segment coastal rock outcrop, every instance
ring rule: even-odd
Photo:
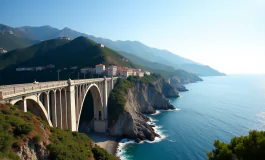
[[[50,160],[47,148],[46,149],[46,145],[50,143],[48,134],[46,132],[42,123],[40,123],[40,129],[43,134],[45,141],[40,141],[39,143],[35,143],[32,139],[28,139],[28,137],[25,141],[24,144],[18,147],[17,148],[16,153],[20,158],[22,160],[26,160],[30,159],[35,160]]]
[[[49,160],[50,158],[48,156],[48,152],[46,148],[46,147],[43,142],[38,143],[40,144],[35,144],[33,141],[28,139],[25,143],[25,144],[19,147],[16,153],[20,158],[22,160],[29,160],[27,159],[36,160]]]
[[[171,76],[168,81],[170,85],[177,89],[178,91],[183,92],[188,91],[188,89],[184,86],[182,85],[179,78],[175,76]]]
[[[172,98],[179,97],[179,93],[178,88],[173,86],[168,83],[162,78],[159,79],[153,82],[154,86],[155,84],[156,89],[160,91],[165,97],[170,97]]]
[[[162,92],[163,92],[169,96],[174,97],[178,97],[178,93],[176,89],[172,89],[174,88],[168,84],[163,80],[157,80],[152,84],[140,82],[135,82],[134,86],[130,88],[125,96],[126,102],[124,107],[126,112],[120,114],[117,120],[114,125],[110,126],[109,131],[110,135],[124,137],[134,139],[138,142],[146,139],[150,140],[154,140],[154,138],[160,136],[154,132],[153,126],[148,124],[149,118],[143,114],[152,114],[156,112],[155,110],[158,109],[166,110],[175,108],[171,105],[168,99],[164,96]],[[168,87],[167,90],[164,88]]]

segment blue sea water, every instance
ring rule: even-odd
[[[170,99],[171,103],[178,109],[173,111],[162,111],[158,114],[149,116],[157,126],[156,131],[162,135],[162,137],[151,143],[147,141],[139,144],[133,143],[121,143],[119,149],[121,150],[118,154],[122,159],[135,160],[203,160],[207,159],[206,152],[213,149],[213,143],[215,139],[220,139],[221,141],[228,142],[235,136],[247,135],[249,131],[253,129],[260,130],[265,130],[265,75],[230,75],[232,76],[216,77],[205,77],[203,82],[196,83],[185,85],[191,91],[180,93],[181,97],[174,99]]]

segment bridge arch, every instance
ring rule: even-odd
[[[39,100],[39,96],[37,95],[33,95],[31,96],[30,96],[22,98],[11,100],[10,103],[14,105],[15,104],[17,104],[22,105],[26,100],[26,106],[31,112],[37,116],[39,116],[44,120],[51,126],[52,126],[52,125],[51,121],[50,121],[46,110],[42,103]]]
[[[79,129],[79,125],[82,112],[84,105],[83,107],[86,98],[89,91],[91,91],[92,96],[93,100],[94,117],[92,118],[95,120],[102,120],[104,119],[104,115],[103,104],[101,96],[102,96],[99,87],[95,84],[91,84],[86,88],[83,98],[82,96],[82,101],[80,105],[80,110],[78,114],[77,121],[77,130]],[[79,86],[82,87],[84,86]]]

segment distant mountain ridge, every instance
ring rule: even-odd
[[[219,76],[224,74],[208,66],[200,64],[186,58],[184,58],[168,51],[149,47],[140,42],[136,41],[113,41],[109,39],[105,39],[103,38],[97,37],[76,31],[66,27],[61,30],[49,26],[33,27],[27,26],[22,27],[14,28],[19,30],[30,37],[36,40],[45,40],[52,39],[58,37],[68,37],[72,39],[76,38],[80,36],[84,36],[98,43],[101,43],[110,48],[114,50],[128,53],[140,57],[145,60],[158,63],[165,64],[174,68],[187,70],[188,72],[193,73],[199,76]],[[1,42],[0,45],[1,47]]]
[[[178,69],[163,67],[165,65],[159,64],[162,67],[156,67],[152,66],[156,62],[151,62],[137,58],[126,60],[124,60],[125,56],[107,47],[103,47],[86,37],[80,36],[80,37],[70,40],[58,38],[47,40],[22,49],[16,49],[5,54],[3,56],[0,60],[0,84],[29,83],[35,79],[39,81],[54,81],[59,79],[58,71],[60,74],[60,79],[79,79],[80,69],[88,66],[93,67],[97,64],[101,63],[106,65],[107,67],[111,65],[125,66],[135,68],[147,69],[152,72],[161,74],[165,80],[171,79],[173,86],[180,91],[185,91],[187,90],[182,84],[200,81],[203,80],[191,73]],[[52,64],[56,66],[52,70],[48,69],[43,71],[34,71],[30,72],[26,71],[24,72],[16,71],[16,68],[25,67],[47,66],[48,64]],[[133,63],[135,61],[143,61],[137,64]],[[93,77],[97,77],[100,75],[88,75]],[[71,68],[76,66],[77,68],[73,70]]]
[[[39,42],[38,40],[34,40],[30,35],[24,32],[19,29],[10,27],[2,24],[0,24],[0,48],[2,48],[8,51],[10,51],[17,48],[21,48],[32,45],[33,44]]]

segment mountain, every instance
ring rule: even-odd
[[[68,37],[72,39],[74,39],[78,37],[83,36],[88,37],[87,35],[82,33],[78,32],[66,27],[61,30],[54,28],[50,26],[46,25],[47,26],[33,27],[27,26],[16,28],[24,32],[28,35],[29,35],[35,39],[40,40],[47,40],[59,37]]]
[[[16,28],[9,27],[4,25],[1,26],[5,26],[0,28],[1,31],[4,27],[9,29],[4,29],[7,31],[11,29],[19,40],[11,40],[3,41],[5,40],[0,41],[0,47],[5,46],[1,48],[8,48],[8,50],[13,50],[11,49],[26,47],[32,44],[36,43],[36,41],[45,40],[51,39],[59,37],[68,37],[72,39],[82,36],[88,37],[92,40],[98,43],[101,43],[113,50],[124,52],[140,57],[145,60],[153,62],[156,62],[160,64],[166,64],[176,69],[182,69],[186,70],[191,73],[193,73],[199,76],[219,76],[224,74],[208,66],[200,64],[172,53],[166,50],[162,50],[154,48],[149,47],[140,42],[136,41],[114,41],[107,39],[97,37],[78,32],[66,27],[61,30],[49,26],[33,27],[27,26]],[[2,39],[8,39],[7,37]]]
[[[148,61],[134,55],[123,52],[119,52],[121,55],[125,57],[131,61],[135,64],[139,66],[141,66],[141,68],[148,70],[155,73],[158,73],[163,76],[163,78],[167,80],[172,79],[172,77],[177,76],[178,81],[183,84],[193,82],[202,81],[202,79],[191,73],[185,71],[181,69],[176,69],[173,67],[163,64],[155,62]],[[179,89],[178,86],[177,88]]]
[[[201,76],[216,76],[217,74],[215,73],[219,73],[218,75],[223,76],[227,75],[223,73],[221,73],[218,71],[214,69],[209,66],[205,65],[187,64],[182,64],[181,66],[180,64],[180,68],[181,68],[187,71],[195,74]]]
[[[13,50],[13,51],[6,53],[0,61],[0,84],[28,83],[32,82],[35,78],[39,81],[52,81],[58,79],[58,70],[61,70],[60,75],[60,79],[66,79],[70,78],[74,79],[78,78],[79,74],[80,68],[88,66],[94,67],[95,65],[100,63],[104,64],[108,66],[112,64],[121,66],[138,67],[131,62],[122,60],[125,58],[115,51],[110,49],[106,47],[101,47],[95,42],[85,37],[79,37],[73,40],[66,40],[58,38],[40,42],[40,43],[34,45],[26,48]],[[22,67],[27,67],[46,66],[49,64],[54,64],[56,68],[47,70],[35,72],[17,72],[15,68]],[[70,68],[76,66],[79,68],[75,70],[71,70]]]
[[[102,38],[89,35],[75,31],[67,27],[61,30],[53,28],[49,26],[44,26],[40,27],[24,27],[16,28],[25,32],[29,35],[39,40],[46,40],[58,37],[68,37],[72,39],[82,36],[88,37],[92,40],[98,43],[101,43],[110,48],[114,50],[119,51],[126,52],[137,56],[149,61],[156,62],[169,65],[175,68],[183,69],[195,74],[199,76],[219,76],[224,74],[206,65],[200,64],[188,59],[177,55],[168,51],[149,47],[140,42],[136,41],[114,41],[107,39]],[[33,32],[37,30],[39,32]],[[45,32],[47,34],[41,34]]]
[[[115,50],[128,53],[142,58],[143,59],[150,61],[168,65],[174,68],[182,69],[186,70],[186,68],[188,72],[193,73],[199,76],[221,76],[226,74],[221,73],[218,71],[206,65],[203,65],[188,59],[182,57],[168,51],[149,47],[137,41],[112,41],[108,39],[99,38],[92,36],[87,36],[91,39],[97,42],[97,43],[101,43]]]
[[[26,26],[18,28],[16,28],[22,31],[28,35],[29,35],[33,38],[39,40],[44,40],[53,39],[55,35],[56,34],[60,31],[59,30],[50,26],[46,25],[47,26],[35,27]]]
[[[4,69],[13,65],[18,65],[33,58],[34,57],[38,57],[51,50],[55,48],[68,42],[67,40],[55,39],[51,39],[53,40],[44,41],[29,47],[21,49],[17,49],[9,52],[8,53],[3,55],[0,60],[0,72],[3,68]],[[42,61],[41,59],[40,61]]]
[[[69,79],[67,78],[75,79],[80,78],[79,76],[80,68],[88,66],[94,67],[97,64],[101,63],[107,66],[112,64],[120,66],[125,66],[129,67],[146,69],[152,72],[161,74],[166,80],[170,80],[173,86],[180,91],[184,91],[188,90],[180,83],[188,83],[203,80],[195,75],[182,70],[173,68],[165,65],[147,61],[137,57],[133,58],[128,56],[129,61],[125,60],[126,58],[125,53],[121,54],[107,47],[102,47],[95,42],[85,37],[81,36],[73,40],[67,40],[59,38],[44,41],[26,48],[13,50],[4,55],[2,60],[0,60],[0,84],[29,83],[35,80],[40,81],[54,81],[59,79]],[[16,68],[21,67],[27,67],[46,66],[49,64],[54,64],[55,68],[42,71],[32,72],[20,72],[16,71]],[[97,77],[100,75],[94,75],[88,74],[87,77]],[[69,69],[77,65],[77,69]]]
[[[107,66],[113,64],[123,66],[133,66],[132,62],[127,62],[122,60],[123,57],[119,54],[113,50],[110,49],[106,47],[101,47],[96,43],[93,41],[85,37],[79,37],[75,39],[64,44],[60,46],[56,46],[55,48],[42,53],[43,54],[36,54],[30,59],[19,65],[24,65],[34,66],[41,65],[54,64],[58,69],[63,68],[74,66],[82,67],[89,66],[93,66],[93,67],[97,64],[101,63],[107,65]],[[44,42],[48,42],[49,40],[48,41],[44,41]],[[56,40],[55,38],[53,41]]]
[[[37,40],[33,40],[31,36],[25,33],[19,29],[14,28],[1,24],[0,25],[0,48],[2,48],[8,51],[10,51],[17,48],[21,48],[29,46],[39,41]]]

